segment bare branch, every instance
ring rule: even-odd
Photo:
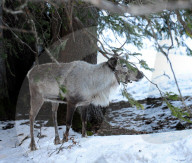
[[[52,56],[50,51],[46,48],[45,49],[46,53],[48,54],[52,61],[53,61],[58,65],[60,65],[58,61]]]
[[[85,2],[90,3],[96,7],[110,12],[113,13],[119,14],[120,15],[129,14],[137,16],[138,15],[145,15],[153,13],[157,13],[162,11],[165,10],[169,10],[184,9],[188,9],[192,7],[192,0],[180,0],[174,1],[164,0],[153,2],[153,4],[138,5],[134,5],[130,4],[131,5],[116,4],[110,1],[104,0],[82,0]],[[55,3],[61,4],[60,3],[71,1],[69,0],[57,0]],[[44,1],[46,2],[48,0],[29,0],[27,1],[36,2]]]
[[[127,41],[127,38],[124,43],[119,47],[119,49],[123,48]]]
[[[156,42],[158,47],[161,52],[166,58],[170,66],[175,82],[176,86],[180,96],[181,100],[181,101],[183,105],[187,110],[190,115],[192,115],[191,111],[185,103],[185,102],[180,89],[179,86],[174,70],[171,62],[168,56],[170,48],[173,46],[173,41],[172,43],[168,49],[168,50],[169,51],[165,52],[158,42],[157,37],[149,20],[148,21],[148,22],[151,28],[151,30],[153,34],[153,36]]]
[[[65,3],[64,7],[69,21],[69,29],[71,30],[73,37],[74,42],[75,40],[74,32],[73,25],[73,6],[74,8],[73,4],[73,0],[69,0],[69,3]]]
[[[13,31],[11,27],[9,27],[9,25],[3,21],[3,18],[2,20],[3,24],[8,28],[18,41],[25,45],[34,53],[36,53],[28,44],[21,40],[17,34]]]
[[[34,32],[35,44],[35,51],[36,49],[35,56],[35,60],[37,66],[39,63],[38,59],[39,53],[38,49],[39,39],[35,24],[30,14],[28,16],[31,23],[31,28]]]
[[[186,32],[189,33],[189,34],[192,38],[192,31],[183,20],[178,10],[176,11],[175,12],[177,16],[177,18],[182,25]]]
[[[171,39],[171,45],[169,46],[167,54],[168,54],[171,48],[173,48],[173,40],[172,31],[170,25],[169,19],[167,19],[167,22],[169,35]],[[170,17],[170,14],[169,15]]]
[[[105,52],[101,50],[98,51],[102,54],[102,55],[108,59],[109,59],[109,58]]]
[[[30,30],[20,29],[17,28],[4,26],[0,25],[0,28],[6,30],[11,30],[17,32],[25,33],[34,34],[34,31]]]
[[[172,1],[159,1],[152,3],[154,4],[138,5],[131,5],[127,6],[120,4],[117,5],[109,1],[105,0],[85,0],[83,1],[88,2],[101,9],[103,9],[111,12],[112,13],[116,13],[122,15],[126,13],[128,13],[134,15],[144,15],[148,14],[162,12],[160,11],[167,10],[184,9],[191,8],[192,6],[192,0],[188,0],[182,1],[184,0]]]
[[[19,14],[23,14],[24,13],[23,9],[27,6],[28,1],[27,0],[23,3],[25,4],[20,5],[17,9],[16,11],[6,8],[4,4],[5,4],[5,0],[3,0],[2,3],[2,7],[4,11],[13,15]]]
[[[26,140],[31,137],[28,136],[28,135],[24,137],[21,141],[18,146],[21,146],[25,140]]]

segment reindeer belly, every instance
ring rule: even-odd
[[[40,83],[38,84],[39,88],[40,91],[44,99],[44,101],[57,102],[62,103],[66,103],[63,101],[65,97],[65,94],[60,90],[59,85],[54,83],[50,83],[46,82],[46,84],[44,83]]]

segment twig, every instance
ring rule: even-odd
[[[157,1],[152,4],[140,5],[132,5],[130,4],[127,6],[120,4],[116,4],[110,1],[104,0],[85,0],[83,1],[88,2],[101,9],[103,9],[109,11],[109,12],[118,14],[123,15],[126,13],[128,13],[136,16],[137,15],[143,15],[160,12],[164,10],[173,10],[181,8],[184,9],[191,8],[192,4],[192,2],[191,0],[187,0],[183,1],[182,0],[174,1]]]
[[[180,96],[181,100],[182,103],[185,108],[186,108],[190,115],[192,115],[191,111],[185,103],[185,102],[180,89],[178,83],[173,67],[171,62],[168,56],[170,48],[171,49],[173,45],[173,39],[171,39],[172,43],[170,47],[169,47],[167,52],[165,52],[158,42],[157,37],[149,20],[148,21],[148,22],[151,28],[153,35],[153,37],[155,40],[159,49],[161,52],[166,58],[170,66],[175,82],[176,86]],[[170,33],[171,35],[171,32]]]
[[[164,98],[163,93],[157,84],[153,82],[144,74],[143,74],[146,79],[152,84],[155,86],[156,86],[156,87],[158,90],[161,96],[161,98],[165,99],[165,96]],[[131,63],[134,67],[138,69],[137,66],[133,63]],[[139,60],[138,57],[137,59]]]
[[[35,42],[35,50],[36,48],[35,59],[36,65],[40,64],[39,63],[38,57],[39,55],[38,45],[39,43],[39,39],[35,24],[31,16],[29,14],[31,25],[31,27],[34,32]]]
[[[3,24],[8,28],[9,28],[9,29],[13,35],[14,35],[16,39],[20,41],[21,43],[25,45],[34,53],[36,53],[28,44],[21,40],[17,34],[15,34],[15,31],[14,33],[11,27],[10,28],[8,24],[3,21],[3,18],[2,20]]]
[[[169,80],[170,79],[169,75],[164,72],[162,76],[166,76]]]
[[[98,51],[105,57],[108,59],[109,59],[109,58],[106,53],[105,53],[101,50],[99,49]]]
[[[189,33],[192,38],[192,31],[188,26],[183,20],[178,10],[175,11],[175,12],[177,16],[177,18],[182,25],[184,29],[185,29],[187,33]]]
[[[52,44],[53,43],[58,40],[59,40],[59,36],[58,38],[60,31],[62,22],[62,18],[61,18],[59,13],[57,9],[57,6],[54,4],[49,0],[48,2],[55,7],[55,12],[52,13],[52,19],[50,19],[52,23],[56,23],[56,25],[55,24],[52,26],[56,26],[56,30],[55,29],[56,32],[53,36],[51,40]]]
[[[57,154],[62,150],[64,149],[63,144],[64,146],[64,142],[63,141],[59,148],[56,148],[53,152],[49,154],[49,156],[50,158],[52,154],[56,152],[58,153],[55,154]],[[59,151],[57,151],[57,150],[58,150]]]
[[[26,137],[22,139],[22,140],[18,146],[21,146],[24,141],[30,137],[28,136],[26,136]]]
[[[19,14],[23,14],[24,13],[23,9],[27,6],[28,1],[27,0],[23,3],[25,4],[20,5],[17,9],[16,11],[6,8],[4,4],[5,4],[5,0],[2,0],[2,7],[4,11],[13,15]]]
[[[27,33],[34,34],[34,31],[30,30],[20,29],[17,28],[4,26],[0,25],[0,28],[6,30],[11,30],[16,32]]]
[[[58,61],[52,56],[50,51],[46,48],[45,49],[46,53],[48,54],[52,61],[53,61],[58,65],[60,65]]]
[[[190,9],[192,6],[192,0],[186,0],[168,1],[157,1],[152,4],[148,3],[149,4],[132,5],[134,4],[125,5],[118,3],[114,3],[110,1],[104,0],[82,0],[85,2],[90,3],[94,6],[101,9],[101,10],[105,10],[116,14],[123,15],[127,13],[133,15],[137,16],[141,15],[145,15],[153,13],[157,13],[162,11],[165,10],[187,9]],[[64,2],[68,2],[71,0],[58,0],[54,2],[59,4]],[[28,1],[36,3],[42,1],[48,1],[46,0],[28,0]]]
[[[124,43],[119,47],[119,49],[123,48],[124,44],[125,45],[127,41],[127,38]]]

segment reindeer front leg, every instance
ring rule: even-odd
[[[82,137],[87,137],[86,129],[87,125],[87,106],[83,106],[85,107],[82,107],[81,115],[82,125]]]
[[[67,108],[66,123],[66,130],[63,136],[63,140],[62,141],[63,143],[68,141],[69,130],[70,130],[72,122],[74,112],[76,108],[76,106],[72,103],[68,102],[67,104]]]

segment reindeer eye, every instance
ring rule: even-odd
[[[126,64],[123,64],[122,67],[127,67]]]

